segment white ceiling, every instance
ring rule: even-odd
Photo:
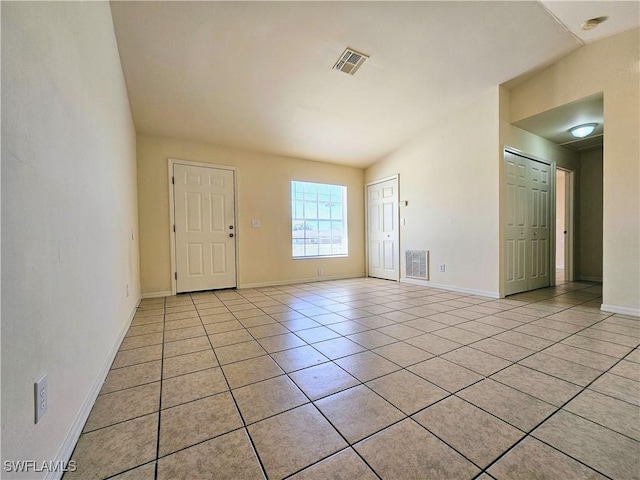
[[[608,36],[637,27],[640,22],[640,2],[636,1],[604,0],[583,1],[567,0],[542,0],[541,2],[548,11],[553,15],[584,43],[590,43]],[[609,18],[595,29],[583,30],[582,25],[586,20],[604,16]]]
[[[548,13],[557,2],[449,2],[111,2],[115,30],[137,133],[203,141],[260,152],[365,167],[396,149],[438,121],[499,84],[563,56],[583,44],[557,20],[563,12]],[[332,70],[333,65],[347,46],[371,56],[354,76]],[[594,2],[569,2],[574,12]],[[605,10],[595,16],[610,15],[605,7],[614,2],[598,2]]]

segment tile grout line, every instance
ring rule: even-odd
[[[348,447],[346,447],[318,460],[310,465],[308,465],[286,476],[285,478],[288,478],[306,469],[318,464],[324,460],[333,456],[341,452],[349,449],[353,450],[356,454],[378,478],[382,478],[378,474],[360,454],[346,438],[330,420],[326,416],[315,403],[315,401],[327,398],[332,395],[346,391],[361,385],[367,388],[375,394],[379,396],[379,394],[368,387],[366,384],[355,377],[349,372],[343,369],[339,364],[335,363],[336,359],[332,359],[328,357],[328,361],[317,365],[323,365],[321,364],[331,363],[342,370],[347,374],[352,377],[359,382],[359,384],[347,388],[319,398],[315,400],[312,400],[307,393],[298,386],[294,379],[290,377],[290,373],[291,373],[311,368],[316,365],[308,366],[301,369],[294,370],[290,372],[284,371],[278,362],[273,358],[272,353],[266,353],[283,371],[285,377],[286,376],[307,399],[309,403],[305,403],[289,409],[284,412],[280,412],[253,423],[258,423],[267,419],[272,418],[283,413],[287,412],[308,404],[312,406],[328,423],[339,436],[344,440]],[[403,414],[405,416],[403,418],[392,424],[386,426],[380,430],[373,433],[355,443],[357,443],[366,439],[382,430],[402,421],[410,417],[405,414],[394,405],[389,402],[383,398],[383,400],[391,405]],[[307,342],[301,338],[302,341],[306,343],[307,346],[309,346],[321,354],[326,357],[322,352],[313,347],[313,345]],[[291,330],[291,333],[297,336],[295,332]],[[341,335],[342,338],[346,338],[345,336]],[[259,383],[260,382],[255,382],[252,384]],[[277,319],[276,321],[281,324]],[[279,353],[278,351],[273,353]],[[369,351],[368,349],[364,351]]]
[[[228,389],[229,396],[231,397],[240,420],[241,426],[250,443],[251,448],[260,467],[263,476],[266,480],[268,478],[265,467],[262,460],[259,455],[253,439],[249,433],[246,422],[238,405],[226,374],[221,365],[210,338],[208,334],[206,336],[212,351],[215,357]],[[203,327],[204,329],[204,323],[202,323],[202,319],[199,314],[198,314]],[[222,301],[218,296],[214,294],[217,298]],[[204,441],[211,440],[208,439]]]
[[[426,410],[431,407],[431,406],[444,400],[450,396],[455,396],[479,409],[492,416],[504,422],[514,428],[522,432],[522,430],[514,425],[492,413],[487,411],[471,402],[461,397],[457,397],[457,393],[483,381],[486,379],[492,379],[491,377],[497,373],[511,367],[512,366],[518,364],[518,362],[524,359],[534,355],[541,352],[546,349],[551,347],[576,334],[581,331],[591,327],[594,325],[586,326],[577,332],[573,334],[571,334],[564,338],[555,342],[539,351],[534,352],[531,354],[515,362],[508,360],[504,360],[511,362],[511,364],[487,376],[481,374],[484,378],[477,381],[458,390],[445,398],[441,399],[426,407],[413,414],[412,416]],[[557,409],[554,411],[535,426],[530,430],[528,432],[524,432],[524,436],[520,440],[514,444],[508,449],[502,452],[497,458],[484,468],[481,468],[481,471],[474,478],[481,476],[484,472],[488,474],[487,470],[504,456],[511,450],[529,436],[533,436],[530,434],[537,428],[544,423],[562,409],[571,401],[576,397],[586,390],[590,385],[616,365],[621,361],[624,357],[617,360],[618,361],[607,370],[603,372],[597,377],[593,380],[585,387],[581,387],[580,385],[575,385],[581,388],[583,388],[563,404],[559,408],[554,405],[548,404]],[[498,381],[499,380],[493,380],[515,390],[521,393],[532,397],[539,401],[549,404],[546,402],[530,394],[521,391],[516,388]],[[593,468],[574,458],[566,453],[556,449],[565,455],[575,460],[593,470],[598,471]],[[616,432],[603,425],[598,424],[598,423],[591,420],[585,418],[585,420],[590,421],[602,427],[612,431],[619,434],[619,432]],[[433,432],[429,431],[431,433],[455,450],[458,451]],[[561,380],[568,381],[557,377],[556,377],[545,372],[539,372],[548,375],[554,378],[557,378]],[[477,466],[477,465],[460,452],[458,452],[466,459],[472,463]],[[482,339],[477,341],[470,344],[462,345],[465,346],[470,346],[474,343],[484,340]],[[435,357],[439,358],[443,355],[450,352],[446,352],[444,353]],[[605,320],[611,316],[609,316],[602,319],[598,323]],[[451,351],[457,350],[463,347],[461,346]],[[633,351],[633,349],[625,355],[625,357]],[[468,368],[461,365],[455,364],[463,368]],[[631,438],[623,434],[621,434],[627,438]],[[608,479],[610,477],[605,475]],[[555,314],[554,312],[549,315]],[[545,316],[540,318],[546,318]],[[512,328],[518,328],[517,326]],[[490,336],[485,338],[491,338]],[[586,301],[582,303],[589,302]],[[557,356],[553,358],[558,358]],[[579,363],[575,365],[580,365]],[[529,366],[525,368],[530,368]],[[477,319],[472,321],[479,320]],[[539,371],[534,369],[532,370]],[[574,384],[571,381],[570,383]],[[532,437],[538,439],[536,437]],[[584,417],[579,416],[582,418]],[[579,305],[581,304],[576,304]],[[555,312],[558,313],[560,312]],[[485,353],[487,352],[482,352]],[[456,362],[451,362],[454,363]],[[570,362],[573,363],[575,362]],[[631,439],[634,440],[636,439]],[[545,443],[547,442],[542,442]],[[600,473],[602,472],[597,472]]]
[[[316,465],[326,459],[338,453],[349,449],[353,450],[356,454],[367,466],[380,480],[381,478],[378,474],[360,454],[353,446],[350,442],[329,419],[314,402],[328,397],[336,393],[340,393],[364,384],[360,381],[359,385],[355,385],[339,391],[314,400],[301,388],[298,385],[289,375],[289,373],[285,372],[285,376],[298,388],[307,399],[310,405],[314,408],[316,412],[320,414],[324,419],[342,439],[348,446],[330,454],[320,459],[315,462],[300,469],[286,476],[285,478],[288,478],[304,470]],[[403,419],[399,421],[387,426],[380,430],[381,431],[396,423],[405,419],[404,417]],[[330,362],[324,362],[327,363],[334,363],[332,359]],[[375,433],[368,436],[364,438],[366,438],[379,432],[375,432]],[[271,418],[280,414],[274,414]],[[340,366],[336,364],[337,368],[341,368]],[[301,405],[290,410],[301,407]],[[362,439],[357,442],[363,441]],[[359,380],[356,378],[357,382]]]
[[[432,432],[427,428],[418,423],[413,417],[415,415],[420,411],[425,410],[425,409],[430,407],[436,403],[438,403],[452,396],[455,396],[456,391],[455,393],[450,393],[445,397],[416,412],[411,415],[406,414],[402,411],[398,409],[398,410],[402,412],[404,416],[403,418],[389,425],[388,425],[380,430],[373,433],[359,440],[355,443],[359,443],[369,438],[386,429],[391,427],[396,424],[408,419],[414,422],[420,427],[425,429],[445,444],[450,448],[457,452],[460,455],[472,464],[476,466],[480,471],[477,476],[481,475],[485,470],[470,459],[461,452],[460,452],[455,448],[447,442],[434,433]],[[380,395],[374,390],[365,383],[367,382],[361,382],[360,386],[361,385],[362,385],[366,387],[375,394],[377,395],[385,401],[396,408],[397,410],[397,407]],[[385,376],[390,375],[397,372],[396,370],[396,372],[392,372],[378,377],[373,378],[381,378]],[[487,377],[483,375],[484,378],[483,378],[472,384],[478,383],[482,381],[489,377]],[[469,387],[471,385],[468,385],[457,391],[460,391]],[[344,390],[340,392],[346,391],[352,388],[354,388],[357,386],[353,386],[348,389]],[[403,366],[397,365],[400,366],[402,370],[407,370],[406,367],[401,367]],[[510,360],[506,360],[511,362],[510,366],[516,363],[510,361]],[[526,434],[522,437],[526,439],[527,434],[528,433],[524,432]],[[376,353],[377,352],[372,352],[372,350],[370,349],[365,350],[367,351],[371,351],[372,353]],[[365,462],[371,469],[371,466],[365,461]],[[508,424],[510,423],[503,421],[505,420],[500,419],[502,421]],[[332,362],[335,363],[335,359],[332,359]],[[403,340],[399,340],[399,342],[403,342],[405,341]],[[461,347],[463,346],[467,346],[468,345],[462,345],[462,346],[458,348],[463,348]],[[480,408],[472,404],[470,404],[475,407]],[[326,420],[333,425],[329,420],[329,419]],[[337,364],[336,364],[339,368],[341,366]],[[326,397],[322,397],[326,399],[329,395]],[[465,402],[467,400],[461,399]],[[518,430],[522,432],[522,430],[518,429],[516,430]],[[425,381],[429,382],[430,383],[429,381],[425,379]],[[337,430],[336,426],[333,427]],[[350,444],[352,448],[354,446]],[[533,354],[537,353],[538,352],[534,352]],[[399,322],[397,323],[401,323],[403,322]],[[420,363],[422,362],[418,362],[416,363]],[[495,417],[497,418],[499,419],[499,417]],[[308,468],[310,467],[306,467],[304,468]],[[359,379],[356,380],[360,381]],[[398,342],[394,342],[397,343],[399,343]],[[348,370],[347,373],[349,373]],[[357,450],[356,453],[358,453]],[[301,471],[305,469],[300,470]],[[518,327],[513,327],[516,328]],[[449,352],[444,352],[447,353]],[[467,367],[462,367],[465,368]],[[504,367],[507,368],[509,367]],[[498,372],[493,372],[496,373]],[[513,427],[516,428],[518,427]]]
[[[155,460],[154,479],[157,480],[158,476],[161,433],[162,402],[163,377],[164,365],[164,344],[166,321],[166,299],[165,297],[164,306],[164,315],[162,335],[163,337],[161,352],[160,386],[160,392],[158,404],[158,423],[157,432],[156,451]]]
[[[397,421],[390,424],[372,433],[357,441],[356,443],[362,442],[372,437],[378,433],[399,423],[406,420],[409,420],[417,424],[421,428],[423,428],[433,435],[449,447],[455,451],[465,459],[477,467],[482,474],[483,469],[467,457],[461,452],[460,452],[451,445],[435,434],[417,422],[413,417],[416,414],[425,409],[430,407],[435,404],[448,398],[455,395],[455,393],[448,392],[447,391],[448,395],[441,399],[416,412],[410,415],[401,410],[391,402],[374,390],[367,384],[356,377],[356,379],[361,383],[359,384],[340,391],[339,392],[335,392],[324,397],[315,400],[319,400],[323,398],[327,398],[332,395],[344,392],[357,387],[361,385],[367,388],[376,395],[384,401],[400,412],[402,413],[403,417]],[[392,361],[391,362],[400,367],[400,370],[395,371],[381,376],[375,377],[369,380],[372,380],[386,376],[405,370],[413,374],[406,368],[413,365],[408,365],[407,367],[402,366]],[[313,405],[334,428],[339,433],[340,433],[338,429],[333,424],[322,412],[315,404],[314,401],[311,401],[310,397],[307,396]],[[375,472],[372,467],[368,464],[364,458],[362,458],[355,448],[353,448],[355,444],[352,444],[343,436],[344,439],[349,445],[367,465]],[[333,363],[339,368],[340,368],[348,374],[351,375],[351,373],[347,371],[334,361],[338,359],[330,359],[331,363]],[[373,353],[377,355],[377,353],[368,348],[363,347],[367,349],[365,351]],[[397,342],[393,343],[404,343],[404,340],[397,339]],[[474,383],[474,384],[484,380],[486,377],[483,378]],[[298,471],[301,471],[307,468],[309,468],[312,466],[308,466]],[[445,325],[443,328],[452,327],[449,325]],[[340,334],[343,339],[347,337],[344,335]],[[425,379],[424,380],[433,385],[433,383]],[[402,324],[402,322],[395,322],[395,324]],[[388,361],[391,361],[383,356],[380,357],[384,358]],[[460,349],[461,348],[467,345],[461,345]],[[462,388],[468,388],[469,384],[468,386]],[[313,344],[307,344],[311,346]],[[357,353],[363,353],[362,351]],[[339,358],[344,358],[343,356]],[[421,363],[420,361],[416,363]],[[305,368],[310,368],[309,366]],[[299,370],[304,370],[303,368]],[[289,375],[290,372],[286,374]],[[306,395],[304,391],[302,392]],[[294,472],[294,474],[299,472]],[[443,389],[444,391],[448,390]],[[517,430],[521,431],[520,429]],[[335,332],[338,333],[340,332]],[[434,358],[436,357],[431,357]],[[467,367],[462,367],[465,368]],[[442,387],[437,387],[440,388]],[[314,465],[316,464],[311,464]]]
[[[266,355],[274,361],[283,372],[283,376],[286,376],[288,380],[292,382],[301,393],[307,398],[308,402],[301,405],[296,406],[281,412],[271,415],[260,420],[252,423],[252,425],[274,417],[301,407],[305,405],[309,405],[313,407],[328,423],[339,436],[344,440],[347,445],[345,448],[331,454],[318,460],[310,465],[308,465],[299,470],[292,473],[286,476],[285,478],[288,478],[293,475],[313,466],[334,455],[340,452],[348,449],[352,449],[365,463],[371,470],[373,472],[380,478],[374,470],[369,465],[352,446],[350,443],[342,434],[329,420],[320,409],[316,406],[314,402],[297,384],[289,375],[291,372],[286,372],[274,358],[273,359],[272,353],[266,352]],[[248,435],[250,439],[255,452],[258,459],[265,475],[268,478],[266,474],[266,470],[260,458],[252,438],[248,431],[248,426],[245,426]],[[294,331],[290,330],[284,325],[282,325],[282,322],[272,317],[261,309],[263,312],[272,318],[279,324],[283,326],[288,329],[290,333],[301,339],[307,346],[311,346],[315,350],[322,354],[322,352],[320,352],[302,338],[298,337]],[[250,383],[237,388],[242,388],[250,385],[254,385],[263,381],[271,380],[269,378]],[[327,362],[323,362],[320,364],[330,363],[334,363],[338,368],[342,368],[333,361],[333,360],[329,358]],[[259,339],[250,332],[245,328],[248,332],[259,345]],[[316,365],[312,365],[314,366],[309,366],[302,369],[294,370],[294,372],[297,371],[303,370],[307,368],[311,368]],[[325,398],[331,395],[329,395],[320,398]],[[243,423],[247,424],[245,423],[243,417]],[[304,318],[310,318],[305,316]],[[314,326],[309,328],[315,328]],[[270,378],[276,378],[275,376]],[[347,389],[343,390],[340,391],[349,390]],[[231,392],[232,396],[233,396],[232,390]],[[292,321],[290,320],[284,320],[287,321]],[[295,348],[300,348],[298,347],[292,347]],[[278,352],[272,352],[275,353],[280,353]],[[240,410],[237,406],[236,403],[236,407]],[[362,382],[359,384],[362,385]],[[356,387],[354,386],[349,388]],[[234,399],[235,402],[235,396]]]
[[[581,332],[587,329],[599,324],[604,321],[612,317],[613,315],[607,316],[590,325],[585,326],[581,329],[574,333],[566,332],[559,330],[558,331],[565,333],[570,333],[567,336],[554,342],[550,345],[544,347],[540,350],[535,351],[531,354],[516,361],[514,361],[500,357],[491,353],[483,351],[473,347],[473,343],[474,344],[508,331],[513,330],[521,326],[543,319],[561,312],[571,310],[576,307],[593,301],[593,299],[588,300],[583,300],[582,302],[570,305],[557,311],[550,311],[542,317],[532,317],[531,321],[514,326],[508,329],[504,329],[503,328],[504,332],[499,332],[489,336],[480,339],[470,343],[463,344],[456,348],[450,351],[454,351],[463,348],[461,347],[469,346],[470,348],[488,355],[494,356],[510,363],[510,365],[490,374],[491,375],[486,376],[481,374],[482,378],[474,383],[460,389],[452,393],[447,391],[448,395],[441,399],[418,411],[410,415],[405,413],[397,408],[394,404],[379,394],[368,385],[364,382],[356,378],[356,380],[360,383],[356,386],[363,385],[379,397],[397,409],[403,414],[403,418],[367,436],[355,443],[361,442],[382,431],[391,426],[401,422],[407,419],[409,419],[416,423],[417,423],[411,416],[441,401],[453,396],[460,391],[465,389],[474,384],[480,382],[505,369],[510,367],[510,366],[518,364],[518,362],[524,359],[548,349]],[[373,332],[378,330],[384,327],[372,328],[367,325],[363,324],[367,329],[360,332],[343,334],[338,331],[331,329],[330,324],[326,325],[319,322],[318,327],[322,326],[331,330],[335,332],[339,336],[336,338],[341,338],[346,339],[353,342],[365,349],[361,352],[355,352],[354,354],[346,355],[341,358],[347,357],[359,353],[370,352],[380,356],[386,360],[398,366],[399,370],[392,372],[379,376],[373,378],[368,380],[369,381],[387,376],[397,372],[405,370],[410,373],[415,374],[407,369],[411,366],[421,362],[416,362],[410,365],[404,366],[400,365],[378,353],[373,351],[373,349],[360,344],[349,338],[348,339],[348,335],[354,335],[357,333],[361,333],[369,331]],[[603,375],[608,372],[634,351],[632,349],[624,355],[624,357],[619,358],[609,369],[602,373],[588,384],[586,387],[581,387],[582,389],[572,397],[568,400],[559,408],[542,421],[541,423],[534,427],[529,432],[525,432],[523,439],[530,435],[530,433],[554,415],[568,403],[587,389],[589,386]],[[252,439],[247,430],[247,425],[244,419],[233,394],[230,386],[219,361],[218,360],[218,365],[222,372],[225,377],[225,380],[227,384],[228,390],[232,397],[234,401],[237,412],[240,416],[241,421],[243,426],[239,428],[225,433],[230,433],[231,431],[235,431],[244,428],[245,432],[249,438],[255,454],[259,462],[263,472],[266,476],[266,471],[258,454]],[[290,333],[301,339],[301,341],[305,344],[301,346],[311,346],[314,350],[319,351],[314,345],[306,341],[300,337],[298,337],[297,332],[302,331],[298,330],[294,331],[289,329],[283,322],[288,322],[292,321],[283,319],[282,321],[276,319],[272,317],[263,310],[258,306],[253,303],[254,299],[259,297],[245,297],[241,295],[247,302],[255,307],[260,309],[263,313],[271,318],[284,327],[289,331],[287,334]],[[248,318],[254,318],[252,317],[246,317],[242,319],[235,317],[234,312],[228,309],[225,304],[225,306],[231,315],[241,324],[243,328],[237,330],[243,330],[247,331],[253,340],[249,340],[246,342],[253,341],[258,343],[264,351],[264,348],[260,342],[263,338],[267,338],[275,336],[282,335],[282,334],[269,335],[265,337],[257,337],[248,329],[254,327],[248,327],[243,324],[241,320],[245,320]],[[443,327],[440,330],[447,328],[459,328],[463,330],[467,331],[471,333],[477,333],[471,330],[467,330],[462,327],[459,327],[459,325],[468,323],[470,324],[476,321],[482,323],[482,318],[489,316],[495,315],[497,313],[488,313],[481,317],[475,318],[468,318],[461,316],[458,317],[464,321],[459,324],[450,325],[442,323]],[[579,289],[569,290],[558,295],[555,295],[546,299],[538,300],[534,302],[529,302],[527,303],[523,302],[524,306],[529,305],[533,303],[543,303],[551,298],[563,295],[569,293],[587,289],[592,288],[592,286],[586,286]],[[317,461],[310,465],[305,467],[298,471],[301,471],[314,465],[334,455],[350,448],[355,451],[352,444],[342,437],[349,446],[326,457]],[[319,409],[315,404],[308,396],[304,391],[302,393],[306,396],[309,401],[314,407],[337,432],[341,436],[340,432],[333,425],[328,419]],[[163,324],[165,328],[163,328],[163,334],[162,351],[163,355],[161,357],[162,366],[161,369],[161,377],[160,381],[162,386],[162,375],[164,364],[164,341],[165,337],[166,325],[166,319]],[[265,356],[269,356],[277,365],[279,365],[273,357],[273,355],[280,352],[289,350],[294,349],[300,347],[291,347],[272,352],[268,352],[265,350]],[[415,316],[415,318],[403,321],[392,320],[390,319],[393,323],[388,326],[397,325],[401,325],[412,320],[416,320],[422,318],[428,319],[428,317]],[[329,358],[327,362],[322,363],[332,363],[345,372],[350,375],[352,375],[338,364],[336,362],[339,358]],[[158,432],[158,442],[156,456],[156,475],[157,473],[157,461],[160,457],[159,456],[160,428],[160,421],[159,419]],[[395,344],[406,344],[406,341],[415,337],[411,337],[404,339],[398,339],[394,337],[390,337],[395,341],[390,345]],[[303,370],[309,368],[311,368],[316,365],[311,365],[306,367],[289,372],[283,372],[284,376],[285,374],[291,382],[292,380],[289,375],[294,372]],[[213,351],[214,355],[217,360],[217,355],[213,346],[210,336],[207,331],[206,335],[208,339],[210,347]],[[514,310],[523,307],[523,305],[515,306],[515,304],[512,308],[500,310],[498,313],[507,312],[505,311]],[[346,317],[342,317],[344,318],[343,322],[351,321],[355,321],[357,324],[360,318],[368,318],[366,317],[361,317],[353,319]],[[441,303],[453,301],[456,301],[456,298],[446,298],[434,303]],[[283,293],[281,294],[295,297],[300,298],[300,297],[294,294],[290,293],[290,291],[280,290]],[[445,352],[439,355],[435,355],[424,361],[428,361],[432,358],[439,358],[446,354],[450,352]],[[582,364],[561,358],[562,357],[556,357],[552,355],[555,358],[579,365],[583,365]],[[420,336],[426,334],[431,334],[435,331],[426,332],[421,330],[421,333],[415,336]],[[313,317],[310,317],[303,313],[299,312],[303,315],[302,319],[310,319],[314,321]],[[300,300],[312,304],[314,300],[307,298]],[[389,301],[399,302],[403,302],[403,299],[396,299],[390,298]],[[284,305],[288,308],[290,308],[295,311],[299,311],[294,308],[290,306],[293,302],[288,305],[283,303],[281,304]],[[267,294],[263,295],[260,301],[266,301],[265,297],[272,298]],[[281,413],[275,414],[260,420],[262,421],[285,412],[279,412]],[[268,380],[269,379],[262,379],[247,385],[253,385],[253,384]],[[198,317],[202,326],[205,327],[201,317],[198,311]],[[356,451],[356,453],[365,463],[370,469],[371,467]],[[426,351],[419,347],[412,345],[412,346],[428,353],[432,356],[431,352]],[[316,401],[329,396],[340,392],[335,392],[333,393],[315,400]],[[369,312],[366,312],[371,314],[367,317],[382,315]],[[329,313],[334,314],[341,316],[339,312],[328,311]],[[245,342],[231,343],[227,346],[237,345]],[[478,476],[487,469],[492,465],[488,465],[485,469],[481,469],[481,471]],[[447,443],[440,439],[444,443],[457,452],[457,450]],[[230,364],[235,363],[241,362],[247,359],[242,359],[230,363]],[[400,312],[403,310],[395,309],[388,313],[396,312]],[[151,363],[149,362],[142,362],[138,364],[126,365],[127,366],[138,365],[146,363]],[[343,392],[356,387],[355,386],[339,391]],[[300,407],[300,405],[284,411],[286,412],[294,409]],[[464,309],[468,307],[457,307],[452,310]],[[544,372],[541,373],[548,375],[553,378],[559,378]],[[190,296],[192,302],[196,307],[196,312],[197,310],[197,305],[193,301],[193,297]],[[332,292],[331,288],[327,288],[327,292],[323,293],[330,293]],[[582,349],[592,353],[600,353],[586,349]],[[177,356],[187,355],[194,352],[188,352]],[[351,309],[360,309],[366,307],[355,307],[355,306]],[[422,379],[430,384],[434,384],[426,379]],[[518,332],[524,335],[530,335],[530,334],[522,332]],[[507,386],[517,391],[520,391],[514,387]],[[467,457],[458,452],[460,454],[466,459],[470,461]],[[519,345],[511,344],[517,347],[524,348]],[[328,301],[332,301],[329,297],[325,297]],[[362,294],[357,293],[354,295],[364,295],[364,291]],[[475,303],[471,303],[469,306],[477,305]],[[304,294],[305,289],[299,289],[303,290],[303,294],[308,296],[308,294]],[[302,310],[306,309],[306,306],[299,309]],[[160,406],[159,411],[159,416],[162,409]],[[519,442],[518,442],[511,447],[512,448],[516,446]],[[563,322],[571,325],[575,325],[568,322]],[[418,423],[422,429],[423,428],[428,429],[424,427]],[[460,365],[461,368],[467,368],[467,367]],[[197,338],[195,337],[188,337],[184,339],[192,338]],[[445,339],[451,341],[445,337],[439,337]],[[499,457],[498,458],[507,453],[506,451]],[[177,313],[188,313],[186,312],[174,312]],[[254,358],[259,358],[257,357],[249,357],[249,359]],[[295,292],[299,295],[302,294],[299,292]],[[385,302],[378,304],[379,305],[383,305]],[[528,395],[530,395],[525,392],[520,392]],[[532,397],[538,400],[541,400],[536,397]],[[192,445],[184,448],[189,448],[194,445]],[[408,300],[405,295],[404,300]],[[209,440],[209,439],[203,440],[203,442]],[[557,320],[562,323],[562,318],[561,320]],[[604,428],[608,428],[607,427],[600,425]],[[466,298],[464,296],[458,298]],[[165,314],[166,312],[166,304],[165,306]],[[244,310],[236,310],[239,312]],[[183,339],[179,339],[175,341],[183,340]],[[562,454],[567,455],[563,451]],[[393,295],[388,296],[393,298]],[[411,298],[418,298],[416,297],[408,297]],[[274,299],[272,300],[281,303]],[[341,302],[337,302],[338,304],[343,303]],[[183,328],[190,328],[188,327],[180,327]],[[316,327],[308,327],[311,328],[318,328]],[[438,435],[433,434],[438,438]],[[533,335],[533,337],[540,338]],[[144,347],[136,347],[139,348],[145,348]],[[538,370],[532,369],[536,372]],[[505,420],[499,419],[503,422]],[[485,313],[483,312],[476,312],[479,313]],[[178,329],[171,329],[174,330],[180,330]],[[437,321],[436,319],[431,321]],[[143,333],[138,335],[144,335]],[[137,335],[133,335],[134,338]],[[319,343],[318,341],[313,343]],[[187,373],[193,373],[192,371]],[[258,423],[257,421],[252,423]],[[593,422],[599,425],[597,422]],[[171,452],[172,454],[177,452]],[[292,475],[298,472],[294,472]],[[489,302],[483,302],[486,303],[491,303]],[[444,312],[438,312],[441,313],[446,313]],[[453,314],[451,315],[458,316],[454,314]],[[573,347],[576,348],[581,348],[579,347]],[[618,432],[613,431],[617,434]],[[473,297],[472,295],[468,297]],[[315,301],[320,301],[316,299]],[[176,319],[177,321],[181,319]],[[486,325],[491,325],[490,323]],[[255,326],[260,326],[259,324]],[[544,326],[540,328],[545,328]],[[548,341],[548,339],[543,339]],[[410,343],[406,345],[411,345]],[[220,348],[219,346],[215,348]],[[378,348],[377,346],[373,348]],[[113,393],[112,391],[108,393]],[[471,463],[478,466],[472,462]],[[562,379],[560,380],[567,381]],[[437,334],[433,334],[437,336]],[[455,362],[451,362],[455,364]],[[591,420],[585,419],[589,421]],[[493,463],[495,463],[496,459]],[[550,329],[554,330],[553,328]],[[505,423],[509,424],[508,422]],[[311,289],[308,290],[311,291]],[[211,437],[216,438],[217,437]],[[307,329],[302,329],[303,330]]]
[[[505,451],[483,470],[483,473],[499,461],[503,457],[525,439],[531,437],[541,442],[558,451],[564,455],[586,466],[607,478],[612,478],[595,468],[583,462],[569,454],[560,450],[547,442],[532,435],[533,432],[562,410],[577,416],[608,430],[628,438],[628,436],[615,431],[606,426],[589,419],[565,410],[564,407],[585,391],[595,382],[621,361],[625,357],[621,358],[607,370],[603,372],[585,386],[580,388],[582,389],[572,396],[545,418],[526,433],[525,436]]]

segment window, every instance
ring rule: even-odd
[[[306,182],[292,181],[291,188],[292,214],[292,252],[293,258],[317,257],[326,256],[340,256],[348,254],[346,203],[346,187],[344,186]]]

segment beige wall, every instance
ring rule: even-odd
[[[442,120],[418,138],[367,169],[365,179],[369,182],[395,174],[400,174],[400,198],[409,202],[407,207],[401,207],[400,216],[406,218],[406,225],[401,227],[400,238],[401,252],[410,249],[424,249],[430,251],[430,281],[425,283],[498,296],[499,287],[499,228],[498,207],[499,203],[498,116],[498,87],[479,96],[476,102]],[[438,272],[438,266],[443,263],[447,266],[444,273]]]
[[[67,460],[121,338],[140,297],[138,264],[135,137],[108,2],[2,2],[2,449],[2,461],[21,460],[48,461]],[[48,411],[39,424],[34,425],[34,381],[44,374],[48,374]],[[47,474],[31,472],[18,478],[40,478]],[[17,475],[3,472],[2,478],[13,478]]]
[[[140,135],[138,139],[138,193],[140,226],[141,277],[143,294],[156,294],[171,291],[171,275],[168,158],[237,167],[238,256],[239,260],[238,287],[365,275],[364,263],[363,170],[359,169],[290,158],[266,155],[220,147],[209,144]],[[348,190],[348,218],[349,256],[345,258],[334,258],[291,260],[291,225],[290,186],[292,179],[346,185]],[[251,228],[252,218],[261,221],[261,228]],[[323,269],[323,277],[319,277],[317,271]]]
[[[639,28],[587,45],[557,62],[513,89],[510,96],[510,121],[516,121],[599,92],[603,92],[605,133],[603,169],[603,309],[631,314],[640,315],[640,184],[640,91],[639,67],[640,49]]]
[[[580,217],[579,274],[581,279],[598,281],[602,279],[603,241],[603,152],[602,147],[580,153],[580,177],[579,181],[580,197],[579,213]]]

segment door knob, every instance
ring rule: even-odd
[[[231,230],[235,227],[232,225],[230,225],[229,228]]]
[[[232,233],[230,233],[229,236],[229,237],[233,238],[231,237],[234,237],[234,234]]]

